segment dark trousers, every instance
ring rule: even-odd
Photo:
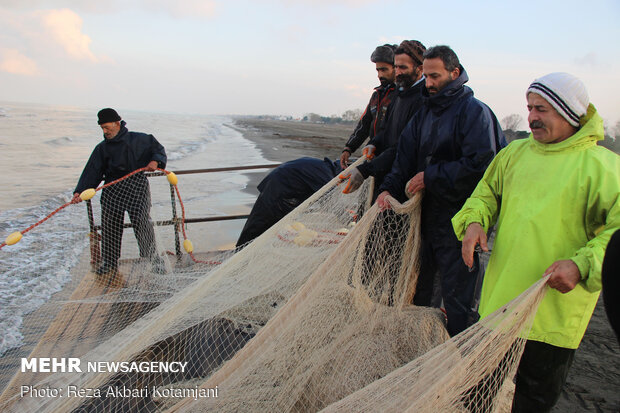
[[[515,392],[512,408],[512,413],[539,412],[546,412],[550,411],[559,398],[575,354],[575,349],[570,349],[558,347],[542,342],[528,340],[526,345],[517,370]]]
[[[575,350],[558,347],[541,342],[531,340],[527,340],[517,370],[515,388],[512,409],[512,413],[540,413],[549,412],[557,402],[567,377],[569,369],[574,358]],[[462,398],[465,408],[471,413],[485,413],[493,410],[495,399],[504,381],[512,379],[507,376],[512,365],[511,358],[516,347],[516,342],[493,371],[465,393]]]
[[[368,290],[370,296],[380,303],[383,296],[387,299],[383,304],[393,305],[395,300],[394,293],[402,263],[402,253],[409,228],[409,221],[408,216],[396,213],[391,208],[379,213],[369,232],[364,252],[365,259],[362,269],[361,282]]]
[[[617,230],[612,236],[607,246],[602,266],[602,293],[606,312],[611,325],[620,344],[620,280],[619,276],[620,272],[620,230]]]
[[[261,235],[276,223],[293,210],[312,194],[311,192],[304,194],[300,193],[298,197],[294,197],[282,198],[280,194],[272,192],[270,184],[258,197],[243,228],[236,244],[236,247],[241,247]]]
[[[145,177],[136,176],[128,179],[110,188],[104,189],[101,200],[102,222],[102,255],[103,261],[115,267],[120,257],[125,210],[128,213],[139,248],[141,257],[152,257],[155,253],[155,241],[153,225],[150,219],[150,192]]]
[[[447,329],[450,336],[455,336],[479,320],[477,304],[480,292],[478,288],[483,276],[479,266],[479,260],[476,253],[474,266],[471,272],[463,261],[461,253],[461,243],[457,241],[455,235],[453,240],[449,238],[440,242],[435,242],[429,237],[425,237],[423,232],[422,262],[418,284],[414,301],[415,305],[429,306],[433,304],[433,295],[436,273],[440,278],[441,295],[448,320]]]

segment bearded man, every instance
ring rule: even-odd
[[[465,85],[469,78],[454,51],[447,46],[435,46],[424,52],[423,71],[425,78],[424,103],[411,120],[400,137],[395,161],[390,172],[383,181],[377,201],[380,208],[385,209],[390,207],[385,196],[390,195],[401,202],[407,200],[406,191],[409,196],[425,189],[422,205],[421,231],[423,239],[421,268],[414,304],[427,306],[435,303],[433,299],[436,272],[440,278],[441,295],[447,316],[447,329],[452,337],[478,320],[475,296],[478,270],[477,261],[472,271],[461,261],[461,245],[454,234],[450,220],[462,206],[473,190],[495,155],[506,142],[501,128],[494,114],[488,106],[473,97],[473,91]]]
[[[351,193],[358,189],[366,178],[370,176],[375,177],[375,185],[377,189],[383,178],[390,170],[396,154],[396,146],[401,133],[411,118],[422,105],[422,90],[424,86],[422,71],[422,64],[423,54],[426,49],[423,44],[415,40],[404,40],[396,50],[394,58],[395,65],[396,83],[399,93],[389,106],[382,130],[373,137],[363,151],[371,160],[364,163],[345,176],[341,175],[341,179],[349,179],[343,193]]]

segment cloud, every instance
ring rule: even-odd
[[[0,71],[9,72],[7,73],[29,76],[34,76],[39,74],[39,70],[35,62],[15,49],[0,49]]]
[[[342,5],[354,8],[362,7],[370,4],[374,4],[376,2],[373,0],[278,0],[282,3],[289,6],[298,5],[304,5],[313,7],[318,6],[327,6]]]
[[[367,87],[368,86],[364,86],[357,84],[345,84],[344,86],[343,84],[343,89],[347,91],[349,93],[354,97],[359,98],[370,97],[372,90]]]
[[[201,0],[186,0],[182,1],[158,0],[151,0],[147,1],[143,1],[142,4],[145,9],[156,8],[154,9],[162,10],[175,18],[212,18],[216,12],[216,5],[215,1]]]
[[[598,61],[597,54],[593,52],[588,53],[582,57],[578,57],[574,59],[575,64],[582,66],[594,67],[598,66],[599,62]]]
[[[45,27],[49,30],[52,37],[71,57],[80,60],[89,60],[93,62],[98,62],[99,60],[91,51],[89,47],[91,41],[90,37],[82,33],[83,19],[74,12],[68,9],[53,10],[42,12],[42,17]]]
[[[297,43],[307,39],[308,33],[307,29],[300,25],[296,25],[290,24],[285,29],[285,34],[284,38],[290,43]]]
[[[405,36],[380,36],[378,42],[381,44],[395,44],[399,45],[403,40],[411,40],[409,37]]]
[[[91,0],[56,0],[54,3],[56,8],[68,8],[81,12],[97,14],[112,14],[128,10],[140,10],[148,12],[163,12],[175,18],[191,18],[195,19],[212,18],[216,12],[216,0],[137,0],[131,1],[113,0],[109,0],[105,2],[94,2]],[[17,10],[25,10],[44,9],[49,8],[49,1],[43,0],[0,0],[0,7]]]

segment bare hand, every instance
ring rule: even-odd
[[[343,151],[340,158],[340,163],[341,167],[343,170],[347,168],[348,166],[348,161],[351,154],[347,151]]]
[[[391,205],[389,203],[385,198],[391,194],[387,191],[383,191],[377,198],[376,202],[381,211],[383,211],[387,209],[391,209]]]
[[[72,204],[78,203],[82,201],[82,199],[80,197],[80,193],[77,193],[77,192],[73,194],[73,197],[70,202]]]
[[[146,167],[146,171],[147,171],[151,172],[156,170],[158,166],[158,165],[157,161],[151,161]]]
[[[405,187],[405,191],[408,197],[412,197],[416,193],[421,190],[425,188],[424,181],[424,172],[419,172],[412,178],[408,181]]]
[[[574,289],[581,279],[581,275],[577,266],[572,260],[560,260],[555,262],[549,267],[548,267],[543,275],[543,277],[551,273],[551,275],[547,283],[550,287],[557,290],[562,293],[568,293]]]
[[[472,268],[474,261],[474,256],[473,256],[476,245],[479,245],[483,251],[488,252],[487,235],[482,226],[478,223],[471,223],[467,228],[465,235],[462,242],[462,256],[463,260],[468,267]]]

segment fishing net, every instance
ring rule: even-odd
[[[101,247],[107,236],[90,235],[91,249],[72,270],[81,284],[70,293],[67,288],[23,322],[32,329],[45,331],[31,353],[27,345],[4,358],[36,360],[45,357],[78,361],[81,371],[19,372],[20,366],[0,398],[0,411],[300,411],[338,410],[351,411],[487,411],[504,408],[509,401],[511,379],[543,287],[539,284],[511,303],[451,340],[446,332],[444,315],[441,310],[411,305],[420,266],[418,250],[421,242],[419,228],[420,196],[384,212],[368,207],[369,182],[354,193],[344,196],[336,178],[258,238],[236,252],[222,252],[210,255],[163,253],[165,234],[153,228],[152,221],[164,220],[144,204],[145,184],[128,182],[117,187],[140,201],[133,214],[133,231],[125,228],[117,269],[112,265],[96,274],[103,262],[115,257]],[[150,179],[149,197],[176,190],[160,178]],[[185,215],[177,192],[175,205],[179,216]],[[107,213],[94,209],[95,222]]]

